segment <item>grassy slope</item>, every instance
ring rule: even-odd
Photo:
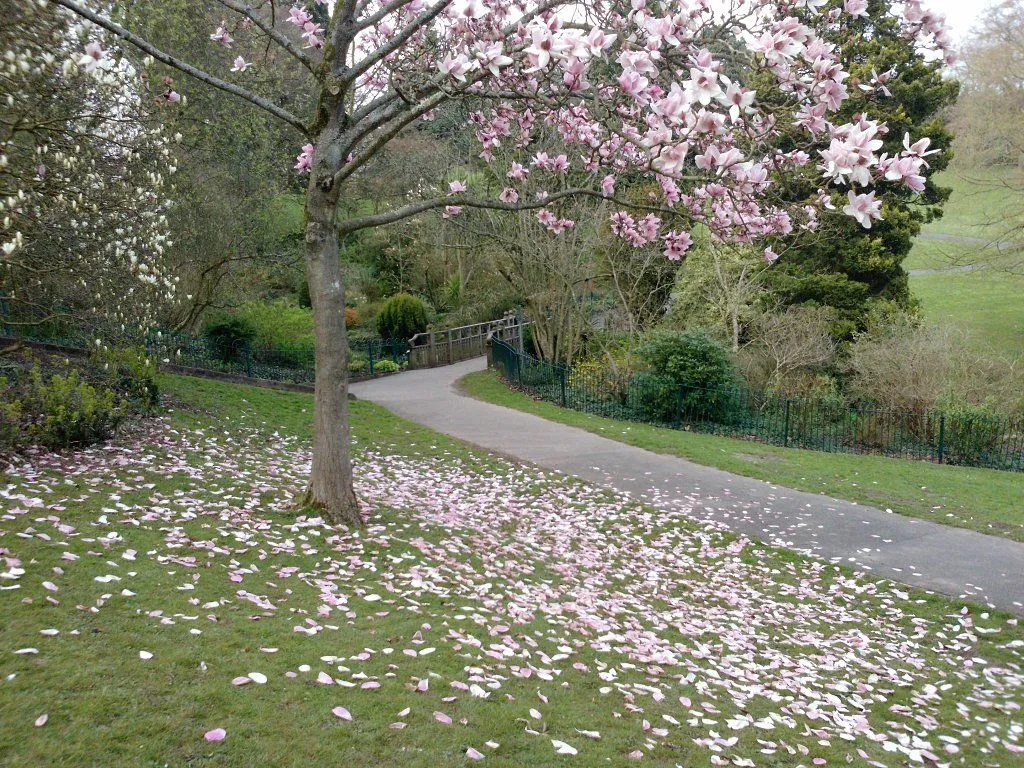
[[[997,271],[983,271],[922,275],[912,275],[910,284],[913,294],[920,299],[926,316],[932,322],[956,326],[965,330],[970,340],[992,349],[996,354],[1024,358],[1024,278]],[[963,237],[991,238],[994,230],[986,222],[1012,203],[1006,190],[987,188],[952,172],[945,172],[940,182],[954,190],[943,217],[925,227],[925,232]],[[903,266],[908,269],[940,269],[951,264],[971,263],[981,253],[981,247],[974,244],[919,238]]]
[[[825,453],[762,445],[758,443],[611,420],[566,409],[508,389],[491,370],[468,375],[462,380],[466,393],[481,400],[525,411],[652,451],[682,457],[695,462],[785,486],[891,509],[898,513],[1024,541],[1024,474],[991,470],[953,467],[883,457]]]
[[[463,751],[471,744],[487,753],[486,765],[631,765],[625,754],[640,745],[648,752],[645,765],[707,765],[708,753],[694,747],[692,739],[723,725],[684,726],[668,747],[647,747],[638,717],[618,696],[599,692],[593,678],[566,668],[557,683],[507,677],[492,700],[478,700],[447,686],[450,680],[464,680],[475,656],[458,654],[443,637],[453,628],[479,632],[487,618],[460,606],[473,600],[433,594],[372,603],[351,596],[352,615],[335,614],[322,622],[339,625],[310,637],[291,631],[316,617],[317,593],[300,572],[316,570],[330,549],[317,531],[285,533],[294,513],[269,512],[269,531],[309,548],[289,550],[235,539],[238,531],[253,531],[241,514],[227,522],[217,510],[241,505],[245,496],[265,502],[303,476],[292,462],[310,431],[310,396],[167,375],[162,385],[179,403],[169,421],[172,439],[179,433],[193,440],[187,464],[171,471],[166,464],[182,457],[172,443],[142,443],[146,458],[130,470],[105,466],[76,478],[55,474],[46,492],[52,512],[77,531],[60,531],[41,514],[4,524],[8,530],[30,530],[39,535],[0,538],[27,566],[19,591],[0,593],[7,608],[0,626],[0,765],[207,766],[293,765],[412,766],[469,765]],[[465,472],[510,471],[499,461],[361,401],[351,407],[356,444],[394,456],[463,467]],[[770,638],[794,653],[818,631],[831,632],[809,612],[810,588],[888,622],[896,609],[892,596],[866,588],[837,599],[834,567],[820,573],[788,553],[747,550],[768,580],[789,583],[800,619],[790,627],[799,639]],[[452,534],[447,525],[430,527],[385,509],[380,513],[386,535],[363,536],[361,553],[342,575],[342,593],[388,592],[379,572],[400,574],[423,559],[414,538],[436,541]],[[998,613],[975,613],[973,619],[996,634],[982,635],[968,655],[982,655],[988,663],[1013,667],[1020,654],[1004,644],[1021,634]],[[915,595],[907,605],[924,626],[955,635],[963,618],[942,598]],[[169,526],[123,524],[156,498],[167,508],[196,502],[194,518]],[[954,695],[935,712],[950,729],[973,725],[954,708],[970,692],[926,654],[924,667],[954,682]],[[805,765],[809,758],[781,753],[765,762],[751,727],[727,754],[754,758],[758,765]],[[324,669],[348,679],[357,671],[383,683],[379,691],[316,684],[311,678]],[[811,757],[822,755],[832,764],[850,763],[852,746],[838,739],[813,743]],[[659,705],[645,697],[637,701],[657,727],[663,712],[687,717],[672,696]],[[237,588],[267,596],[277,608],[272,613],[232,597]],[[538,637],[549,652],[550,621],[540,618],[515,630]],[[563,503],[571,503],[568,481],[551,477],[535,487],[539,499],[549,483]],[[653,669],[621,670],[615,684],[652,681]],[[556,757],[550,738],[569,739],[581,750],[578,757]],[[228,681],[255,670],[268,675],[268,684],[233,687]],[[516,577],[533,584],[557,584],[560,574],[524,571]],[[1015,714],[987,709],[985,720],[1005,733]],[[172,544],[182,536],[231,549],[231,554]],[[443,726],[433,721],[432,709],[467,718],[464,725]],[[861,623],[831,629],[838,637],[879,631]],[[255,478],[265,477],[268,460],[281,480],[254,491]],[[201,734],[217,726],[228,730],[224,743],[207,744]],[[889,699],[920,710],[913,687]],[[200,567],[157,560],[157,556],[198,556]],[[353,712],[354,722],[341,722],[329,713],[338,704]],[[602,741],[586,741],[574,728],[601,728]],[[282,677],[302,661],[313,668],[290,681]],[[410,658],[401,649],[421,650],[437,643],[438,653]],[[409,681],[430,677],[430,692],[415,693]],[[248,570],[241,584],[226,579],[228,567]],[[892,756],[865,742],[873,757],[894,765]],[[47,593],[38,584],[43,577],[55,581],[60,591]],[[12,648],[39,647],[39,655],[12,655]],[[61,627],[59,637],[40,637],[42,627]],[[119,573],[122,582],[102,584],[93,579]],[[422,578],[444,582],[447,566]],[[690,694],[701,701],[716,700],[713,690]],[[274,432],[286,437],[285,451],[275,449]],[[50,716],[44,727],[31,726],[42,711]],[[748,710],[756,718],[766,713],[755,701]],[[909,617],[894,620],[909,637]],[[878,709],[879,722],[894,719],[888,709]],[[75,551],[80,559],[68,563],[57,556]],[[127,546],[139,551],[136,560],[123,559]],[[541,709],[543,720],[529,718],[529,707]],[[543,731],[539,736],[523,735],[524,725]],[[388,728],[395,721],[409,722],[404,731]],[[706,648],[716,648],[719,638],[709,634]],[[140,649],[154,654],[148,662],[137,657]],[[503,744],[495,750],[483,744],[488,738]],[[808,661],[800,685],[816,664]],[[124,538],[99,542],[114,531]],[[784,740],[803,740],[787,730]],[[268,437],[254,440],[253,427]],[[675,693],[692,690],[680,682]],[[1013,759],[1000,749],[995,758]]]

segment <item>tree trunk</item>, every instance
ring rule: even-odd
[[[345,299],[340,267],[337,216],[339,191],[333,183],[334,174],[341,163],[338,126],[333,118],[318,136],[306,199],[306,266],[315,326],[314,448],[310,484],[305,501],[320,510],[331,523],[355,526],[363,525],[354,488],[350,454],[348,417],[347,366],[348,349],[344,311]]]

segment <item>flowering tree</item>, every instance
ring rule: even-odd
[[[575,224],[559,211],[560,202],[580,194],[609,199],[614,207],[610,223],[615,234],[638,248],[659,241],[668,259],[680,259],[691,243],[690,229],[701,224],[720,240],[757,245],[773,260],[772,241],[817,226],[819,208],[837,205],[867,228],[881,216],[872,183],[883,177],[915,187],[928,152],[927,138],[912,136],[897,155],[877,155],[886,127],[866,112],[840,125],[831,121],[854,86],[885,98],[883,81],[849,84],[842,48],[825,41],[823,30],[842,27],[868,11],[868,0],[686,0],[676,4],[551,0],[318,0],[309,7],[293,6],[285,18],[272,0],[196,2],[198,12],[215,5],[223,16],[211,18],[211,42],[238,53],[223,73],[205,72],[114,22],[88,0],[53,0],[129,45],[201,82],[265,109],[307,137],[295,169],[309,174],[306,202],[306,263],[316,327],[315,444],[309,499],[336,521],[358,522],[347,441],[344,293],[338,259],[339,236],[387,224],[436,208],[453,217],[468,207],[511,211],[532,210],[554,237]],[[503,186],[485,197],[456,180],[436,194],[415,195],[383,211],[336,219],[350,181],[399,134],[456,98],[466,100],[481,163],[503,179]],[[316,84],[319,99],[309,115],[292,114],[279,99],[246,88],[247,51],[259,45],[279,45]],[[943,50],[947,42],[939,18],[924,9],[920,0],[906,0],[899,8],[898,27],[921,49]],[[660,193],[640,204],[616,198],[616,181],[633,176],[654,178]],[[783,192],[793,179],[813,180],[814,195],[793,204]],[[562,151],[533,151],[532,139],[541,128],[556,133]],[[546,188],[526,198],[517,188],[528,177],[544,180]]]
[[[60,325],[67,318],[77,325],[137,335],[175,292],[176,282],[165,267],[164,252],[170,244],[166,217],[169,177],[174,171],[173,141],[151,114],[161,106],[141,97],[147,87],[138,73],[105,56],[99,44],[70,14],[55,14],[33,2],[6,9],[0,20],[0,100],[0,264],[0,298],[5,302],[3,323],[23,330],[45,323]]]

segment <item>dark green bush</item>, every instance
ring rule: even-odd
[[[20,411],[24,436],[30,442],[50,448],[61,448],[85,445],[111,437],[125,415],[127,401],[117,400],[113,391],[105,388],[98,389],[80,378],[78,371],[73,369],[66,375],[55,374],[46,379],[36,365],[31,371],[20,402],[16,405]]]
[[[678,409],[679,385],[670,376],[645,372],[635,375],[629,384],[626,396],[626,406],[642,414],[646,420],[667,423],[674,423]]]
[[[253,323],[247,318],[229,314],[221,314],[210,317],[204,324],[201,333],[208,343],[211,351],[218,360],[225,363],[234,363],[243,359],[245,350],[252,344],[256,337],[256,329]]]
[[[427,326],[427,313],[423,302],[415,297],[405,293],[399,293],[389,298],[385,303],[380,313],[377,317],[377,328],[381,337],[387,339],[400,339],[407,340],[413,336],[426,330]]]
[[[723,417],[731,399],[728,391],[736,387],[736,376],[729,354],[721,344],[702,331],[695,330],[682,332],[662,331],[651,333],[639,349],[639,355],[646,369],[642,374],[634,379],[636,386],[650,392],[645,413],[649,418],[667,421],[674,419],[678,395],[683,413],[691,418],[711,420]]]
[[[21,429],[21,400],[13,396],[14,392],[7,378],[0,377],[0,450],[14,447],[18,441]]]
[[[980,463],[984,465],[989,454],[999,446],[1001,438],[1007,429],[1007,420],[998,416],[990,406],[956,403],[945,405],[942,409],[945,415],[944,423],[944,457],[946,462],[957,464],[969,464]]]

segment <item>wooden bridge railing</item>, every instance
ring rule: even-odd
[[[451,364],[486,354],[486,342],[492,335],[522,349],[522,328],[525,326],[514,313],[509,313],[497,320],[441,330],[429,331],[418,334],[410,339],[409,368],[425,368]]]

